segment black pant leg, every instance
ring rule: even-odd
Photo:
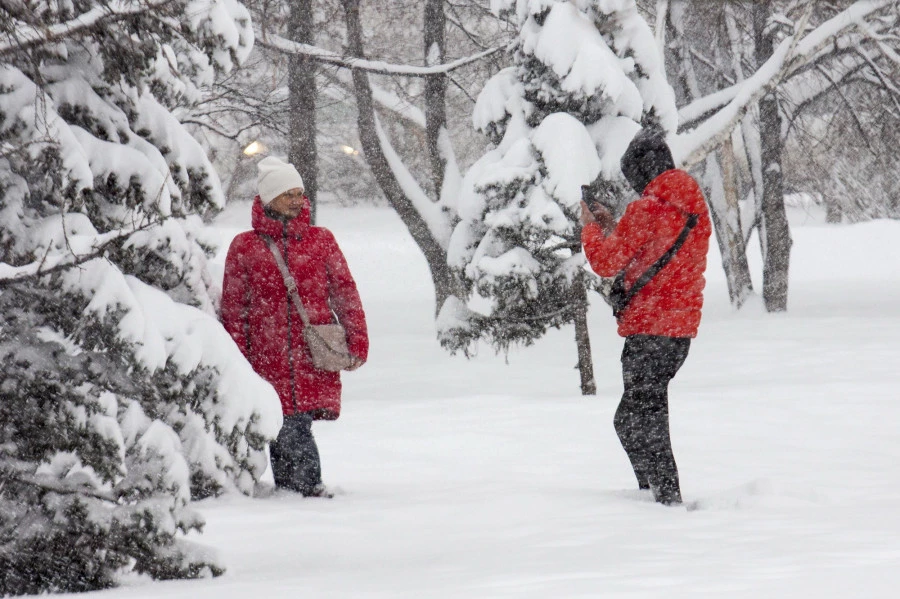
[[[646,431],[647,427],[645,422],[647,409],[646,389],[649,383],[646,379],[652,371],[650,359],[639,337],[627,337],[622,355],[624,392],[614,417],[614,426],[621,443],[631,463],[640,489],[649,489],[650,474],[653,466],[651,458],[647,451]]]
[[[671,447],[669,424],[667,386],[685,360],[690,343],[689,339],[646,336],[634,336],[626,339],[622,357],[624,386],[625,390],[614,420],[615,429],[632,464],[640,488],[655,487],[657,500],[666,503],[680,502],[680,492],[677,467]]]
[[[321,469],[319,452],[311,430],[313,419],[309,414],[303,413],[285,417],[284,424],[276,440],[270,446],[270,454],[276,487],[288,489],[305,494],[311,494],[316,486],[321,484]]]
[[[630,461],[637,480],[639,489],[649,489],[649,478],[650,465],[649,458],[644,450],[644,444],[641,439],[641,433],[642,429],[638,399],[634,393],[626,390],[621,399],[614,418],[614,426],[620,442]]]

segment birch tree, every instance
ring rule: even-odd
[[[786,310],[790,251],[790,233],[784,213],[784,170],[782,160],[784,124],[791,121],[793,112],[802,111],[816,97],[833,92],[852,78],[854,68],[847,63],[864,63],[875,79],[886,63],[895,63],[896,38],[888,33],[897,27],[899,9],[895,1],[862,0],[846,4],[843,8],[811,2],[789,2],[734,3],[733,9],[743,15],[739,21],[751,23],[752,27],[732,32],[736,70],[734,83],[691,102],[680,109],[681,131],[673,144],[676,160],[689,167],[699,163],[731,137],[739,125],[753,181],[755,212],[748,221],[757,228],[764,255],[763,296],[768,311]],[[805,91],[785,102],[785,92],[801,86]],[[753,65],[745,75],[742,71],[748,63]],[[746,120],[748,113],[755,118],[755,122]],[[822,86],[821,79],[832,81]]]

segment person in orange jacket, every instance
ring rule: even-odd
[[[711,231],[709,214],[699,184],[686,172],[675,168],[670,150],[659,133],[644,130],[633,139],[621,161],[622,171],[629,183],[641,197],[629,205],[617,224],[603,205],[582,203],[582,245],[591,268],[602,277],[617,277],[619,293],[616,315],[619,335],[625,338],[622,358],[624,392],[614,418],[615,430],[630,460],[640,488],[652,490],[656,501],[668,505],[682,503],[677,466],[673,455],[669,427],[668,385],[686,359],[692,338],[696,337],[701,317],[706,259]]]

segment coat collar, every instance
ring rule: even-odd
[[[278,239],[285,235],[285,222],[271,217],[266,214],[264,207],[259,196],[255,196],[252,207],[252,226],[255,232]],[[308,198],[305,197],[304,208],[298,216],[286,222],[287,228],[286,234],[292,237],[301,238],[306,233],[310,226],[310,207]]]

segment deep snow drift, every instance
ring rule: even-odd
[[[209,523],[200,541],[220,549],[229,571],[210,581],[157,583],[139,579],[97,597],[315,597],[729,597],[895,597],[900,579],[900,405],[897,387],[900,382],[900,223],[884,221],[841,227],[818,225],[819,218],[794,215],[790,313],[766,315],[758,299],[737,314],[730,308],[715,243],[711,249],[704,322],[687,362],[670,389],[673,438],[685,499],[700,501],[699,511],[657,506],[639,492],[611,425],[621,386],[618,356],[622,346],[607,306],[598,300],[589,316],[599,395],[585,399],[579,395],[573,330],[552,331],[534,347],[513,351],[506,362],[485,347],[473,361],[447,356],[435,341],[432,299],[426,265],[396,216],[389,209],[324,209],[319,221],[334,230],[358,282],[369,320],[373,347],[368,365],[344,377],[344,413],[338,422],[316,424],[326,483],[340,490],[335,500],[304,499],[280,493],[264,500],[232,496],[198,504]],[[231,206],[219,221],[225,245],[217,265],[219,277],[228,239],[249,224],[249,204]],[[752,270],[760,273],[758,251],[754,251]]]

